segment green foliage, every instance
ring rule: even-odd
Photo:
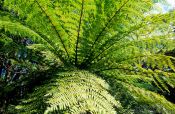
[[[21,114],[26,113],[24,114],[41,113],[49,114],[58,113],[67,113],[74,114],[90,112],[95,114],[98,113],[102,114],[103,113],[113,114],[116,113],[116,108],[118,111],[121,107],[120,103],[113,98],[109,93],[109,85],[103,80],[99,78],[98,78],[94,75],[85,71],[78,71],[74,72],[70,71],[69,72],[65,72],[57,74],[54,78],[41,87],[35,89],[33,93],[29,95],[29,96],[26,100],[22,100],[22,104],[16,107],[20,112]]]
[[[143,113],[148,114],[157,113],[174,114],[174,104],[169,102],[167,96],[174,96],[175,81],[174,74],[175,70],[174,63],[175,58],[165,53],[174,49],[175,45],[174,38],[175,35],[172,31],[170,24],[173,25],[175,12],[174,11],[163,14],[151,14],[150,11],[153,7],[155,1],[149,0],[5,0],[0,3],[0,46],[0,50],[4,53],[13,53],[8,57],[12,58],[15,52],[21,49],[28,49],[31,57],[21,61],[20,64],[26,64],[30,67],[36,66],[31,63],[31,59],[37,61],[37,66],[34,71],[46,71],[52,69],[55,71],[42,77],[44,81],[30,93],[16,105],[10,105],[9,110],[13,113],[35,113],[72,113],[76,114],[81,113],[109,114],[118,113]],[[27,46],[21,45],[19,41],[29,37],[35,44]],[[68,71],[61,72],[60,68]],[[14,62],[20,62],[14,58]],[[30,81],[30,77],[25,79]],[[175,100],[171,97],[170,101]],[[36,76],[36,80],[39,80]]]
[[[114,78],[113,75],[105,74],[105,76],[108,75],[106,78],[108,78],[108,82],[110,82],[111,89],[112,93],[111,94],[117,98],[121,102],[122,106],[126,108],[127,112],[129,110],[134,113],[139,114],[141,113],[146,114],[162,113],[173,114],[174,112],[174,104],[170,102],[162,95],[157,94],[159,89],[157,89],[152,85],[153,79],[149,77],[145,77],[142,75],[124,75],[116,74]]]

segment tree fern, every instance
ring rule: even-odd
[[[174,104],[169,102],[168,95],[173,97],[174,83],[174,73],[175,69],[174,64],[174,57],[165,53],[174,49],[174,34],[170,25],[174,25],[174,11],[162,14],[155,14],[151,13],[155,1],[149,0],[4,0],[0,2],[0,37],[3,43],[6,42],[0,50],[8,53],[10,50],[3,51],[6,48],[13,44],[13,54],[21,48],[20,42],[16,42],[16,39],[21,39],[30,38],[35,44],[22,47],[28,49],[37,62],[37,69],[33,70],[30,77],[25,78],[26,86],[33,77],[35,77],[33,81],[46,80],[39,84],[40,87],[36,87],[30,86],[30,92],[26,92],[25,98],[18,102],[16,107],[13,103],[9,109],[14,113],[39,113],[72,113],[76,114],[81,113],[95,113],[99,114],[127,113],[139,113],[174,113]],[[30,60],[32,58],[27,58],[20,61],[11,56],[8,57],[21,64],[26,64],[29,66],[35,66]],[[50,71],[47,75],[32,73],[37,70],[45,72]],[[142,108],[146,105],[146,109]],[[9,84],[10,87],[14,85]],[[161,100],[163,102],[156,102]]]

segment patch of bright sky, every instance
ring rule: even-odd
[[[155,14],[160,13],[166,13],[171,10],[174,10],[175,8],[175,0],[165,0],[165,2],[161,2],[155,3],[155,4],[152,11],[150,12]]]

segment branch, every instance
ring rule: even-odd
[[[139,29],[143,27],[143,25],[142,27],[143,21],[138,28],[134,28],[133,30],[129,31],[124,34],[124,35],[125,36],[120,39],[119,40],[115,41],[109,46],[103,50],[96,56],[90,60],[86,61],[87,62],[88,62],[85,67],[90,65],[93,63],[90,63],[96,59],[106,51],[108,50],[118,42],[116,41],[119,41],[123,38],[125,37],[134,31]],[[127,35],[125,35],[126,33]],[[115,36],[114,35],[114,37],[115,37]],[[83,67],[84,67],[84,66],[83,65]]]
[[[115,40],[114,43],[113,43],[105,49],[103,50],[96,56],[90,60],[85,61],[87,62],[86,65],[82,65],[83,68],[91,65],[92,64],[92,60],[93,61],[96,59],[102,54],[109,49],[115,44],[116,44]],[[129,31],[129,33],[130,33],[130,32]],[[123,37],[122,36],[122,38],[123,38]]]
[[[46,12],[42,7],[37,0],[34,0],[37,4],[43,13],[45,14],[47,18],[50,22],[53,28],[61,42],[61,43],[63,46],[64,50],[65,50],[68,57],[69,59],[69,55],[65,45],[62,39],[55,26],[50,18]]]
[[[105,25],[105,26],[100,33],[99,33],[97,37],[93,43],[90,49],[91,50],[87,52],[90,52],[89,57],[92,56],[92,50],[97,41],[99,40],[102,35],[102,34],[106,29],[109,25],[113,19],[114,17],[115,19],[115,17],[119,12],[120,14],[120,10],[130,1],[129,0],[125,1],[125,2],[115,13],[108,21]]]
[[[107,22],[105,26],[99,34],[95,40],[93,44],[91,49],[92,49],[102,34],[106,29],[113,19],[120,11],[129,1],[130,0],[127,0],[115,13],[112,17],[113,18],[110,18],[108,22]]]
[[[77,66],[77,58],[78,54],[77,56],[78,50],[78,45],[80,37],[80,32],[82,20],[83,14],[84,4],[84,0],[82,0],[82,5],[80,17],[79,23],[78,32],[76,44],[75,55],[75,66]]]

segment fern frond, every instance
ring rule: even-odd
[[[167,113],[171,114],[174,113],[175,109],[174,103],[173,105],[172,103],[167,101],[164,97],[157,94],[153,92],[147,91],[143,89],[132,86],[127,84],[123,84],[131,93],[136,101],[140,102],[141,104],[141,102],[145,104],[147,104],[159,113],[164,113],[167,114],[165,113],[169,114]]]
[[[49,85],[47,84],[39,88],[33,93],[29,96],[28,100],[23,100],[23,103],[16,108],[20,108],[22,112],[20,113],[31,113],[36,110],[41,110],[43,109],[38,109],[37,106],[39,106],[32,103],[36,103],[37,97],[41,97],[39,99],[42,97],[43,106],[44,106],[48,107],[43,110],[44,112],[45,114],[52,113],[61,112],[74,114],[91,112],[96,114],[101,113],[115,114],[121,107],[120,103],[113,98],[108,91],[109,90],[109,86],[105,81],[101,79],[96,77],[96,76],[85,71],[78,71],[74,72],[60,73],[56,76],[59,78],[54,79]]]
[[[61,28],[58,23],[54,14],[53,15],[49,12],[54,11],[51,7],[49,7],[47,6],[51,4],[50,3],[48,0],[46,5],[46,1],[43,2],[42,0],[37,2],[33,0],[28,1],[28,0],[21,2],[20,0],[18,1],[14,0],[10,1],[9,0],[5,0],[4,5],[9,9],[7,10],[12,10],[17,13],[19,19],[20,19],[23,21],[24,25],[29,27],[29,28],[42,35],[42,38],[44,35],[46,40],[47,38],[47,42],[50,42],[52,46],[54,46],[59,53],[59,57],[61,54],[61,58],[67,54],[68,57],[68,54],[65,43],[65,39],[64,42],[62,38],[61,39],[63,33],[59,33]],[[34,11],[30,10],[33,9]],[[63,60],[65,61],[64,58]]]

